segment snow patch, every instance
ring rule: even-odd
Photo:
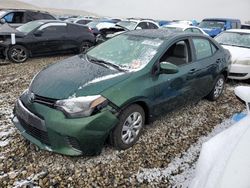
[[[172,186],[179,187],[183,187],[181,188],[187,187],[194,176],[196,163],[199,156],[202,145],[205,142],[214,136],[226,129],[230,127],[234,122],[232,119],[228,119],[216,126],[210,134],[206,136],[201,137],[200,139],[185,152],[179,155],[178,157],[174,158],[167,168],[164,169],[160,168],[147,169],[143,168],[136,174],[135,175],[137,179],[140,183],[145,182],[147,182],[151,184],[157,184],[164,180],[168,180],[168,181]]]

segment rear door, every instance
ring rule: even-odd
[[[192,44],[194,49],[195,55],[194,64],[196,68],[198,71],[196,76],[197,78],[197,84],[195,88],[196,95],[200,98],[205,96],[208,95],[211,90],[212,90],[214,81],[218,74],[218,67],[222,60],[224,59],[220,59],[221,55],[218,51],[218,49],[209,39],[201,37],[193,37],[192,40]]]

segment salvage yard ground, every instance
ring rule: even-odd
[[[90,157],[69,157],[37,149],[34,145],[25,140],[18,132],[11,122],[11,117],[13,106],[17,97],[27,88],[33,76],[40,70],[50,64],[68,57],[69,56],[56,56],[58,57],[41,58],[31,59],[23,64],[4,64],[0,65],[0,187],[21,187],[25,186],[56,187],[83,187],[92,186],[97,187],[112,186],[127,187],[136,186],[175,187],[185,186],[192,176],[194,165],[198,157],[201,143],[205,141],[207,135],[214,134],[231,125],[231,118],[233,114],[243,111],[245,107],[238,100],[234,95],[233,90],[236,85],[247,84],[238,82],[228,81],[223,97],[216,102],[210,102],[205,99],[196,104],[192,104],[177,110],[164,116],[153,122],[144,129],[143,134],[135,146],[125,151],[117,151],[109,147],[105,147],[100,156]]]

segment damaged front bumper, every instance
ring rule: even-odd
[[[13,122],[14,124],[19,130],[24,137],[36,145],[40,148],[62,154],[74,156],[81,155],[95,155],[100,153],[105,142],[110,132],[113,128],[118,122],[117,116],[108,110],[105,110],[99,113],[89,117],[82,118],[70,119],[66,118],[62,112],[44,105],[36,103],[32,103],[32,107],[27,108],[19,98],[15,106]]]

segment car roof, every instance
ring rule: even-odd
[[[248,29],[231,29],[226,31],[227,32],[231,32],[244,33],[249,33],[250,35],[250,30]]]
[[[143,30],[135,30],[127,32],[124,34],[129,35],[142,36],[152,38],[156,38],[165,39],[172,38],[180,36],[180,37],[183,36],[183,37],[188,36],[197,36],[207,38],[207,36],[200,34],[193,33],[177,32],[176,31],[174,32],[168,30],[160,29],[145,29]]]
[[[241,21],[238,19],[224,18],[207,18],[202,20],[203,21],[208,21],[210,20],[213,21],[211,20],[216,21]]]

